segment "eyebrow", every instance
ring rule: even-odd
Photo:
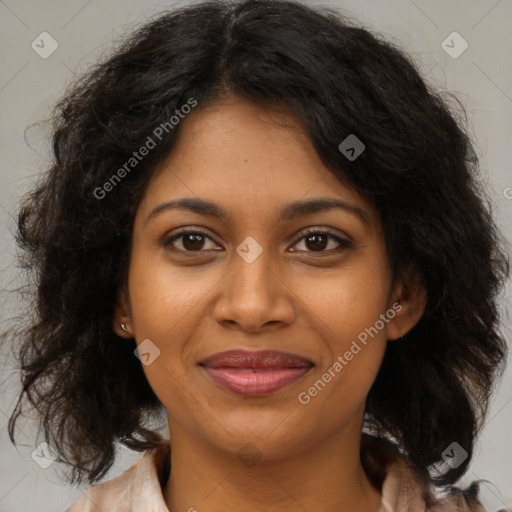
[[[371,230],[371,225],[367,213],[359,207],[338,199],[326,198],[314,198],[312,199],[296,201],[284,206],[280,211],[278,218],[279,221],[289,221],[301,216],[314,214],[320,212],[334,210],[341,210],[358,218]],[[232,217],[230,213],[217,204],[207,200],[196,198],[180,198],[163,203],[155,207],[149,214],[144,222],[145,224],[154,218],[168,211],[175,210],[184,210],[193,212],[201,215],[211,217],[227,223]]]

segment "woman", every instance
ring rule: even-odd
[[[495,380],[503,368],[507,348],[498,330],[497,297],[509,269],[492,217],[478,185],[477,162],[468,136],[438,95],[426,86],[412,62],[397,48],[333,12],[315,10],[291,1],[206,2],[165,14],[138,30],[108,59],[82,78],[59,104],[55,113],[54,164],[19,213],[19,238],[26,267],[35,272],[37,291],[19,352],[24,387],[8,428],[12,439],[24,396],[39,410],[47,442],[70,468],[69,481],[95,484],[68,511],[136,511],[304,510],[377,512],[481,510],[477,482],[464,491],[453,486],[467,470]],[[117,441],[144,454],[141,461],[117,478],[97,485],[114,461]],[[168,420],[169,440],[146,426],[163,409]]]

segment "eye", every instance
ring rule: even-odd
[[[188,229],[184,229],[172,236],[164,239],[163,244],[164,247],[173,249],[177,251],[186,252],[204,252],[205,241],[208,240],[213,243],[213,240],[204,232],[195,228]],[[176,241],[180,242],[175,245]]]
[[[340,237],[329,232],[316,229],[311,229],[294,244],[299,246],[302,242],[303,247],[306,247],[306,250],[292,251],[293,252],[308,252],[319,253],[329,255],[341,252],[348,248],[353,248],[353,244],[348,240]],[[331,246],[328,250],[326,250],[330,244]]]

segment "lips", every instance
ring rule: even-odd
[[[295,354],[277,351],[266,350],[264,351],[253,351],[233,350],[212,355],[200,363],[205,366],[211,368],[227,368],[250,369],[257,369],[298,368],[302,368],[313,365],[310,361]]]
[[[263,396],[285,388],[296,382],[313,368],[313,362],[295,354],[277,351],[253,351],[233,350],[212,355],[199,364],[214,383],[224,389],[237,394],[252,397]]]

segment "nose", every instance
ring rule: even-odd
[[[237,254],[233,255],[234,260],[227,274],[219,283],[219,295],[214,308],[214,318],[217,322],[225,327],[238,329],[249,332],[258,332],[290,325],[294,320],[296,312],[294,305],[297,299],[294,293],[284,281],[283,273],[272,269],[269,255],[270,251],[264,251],[259,257],[250,263],[247,262]]]

